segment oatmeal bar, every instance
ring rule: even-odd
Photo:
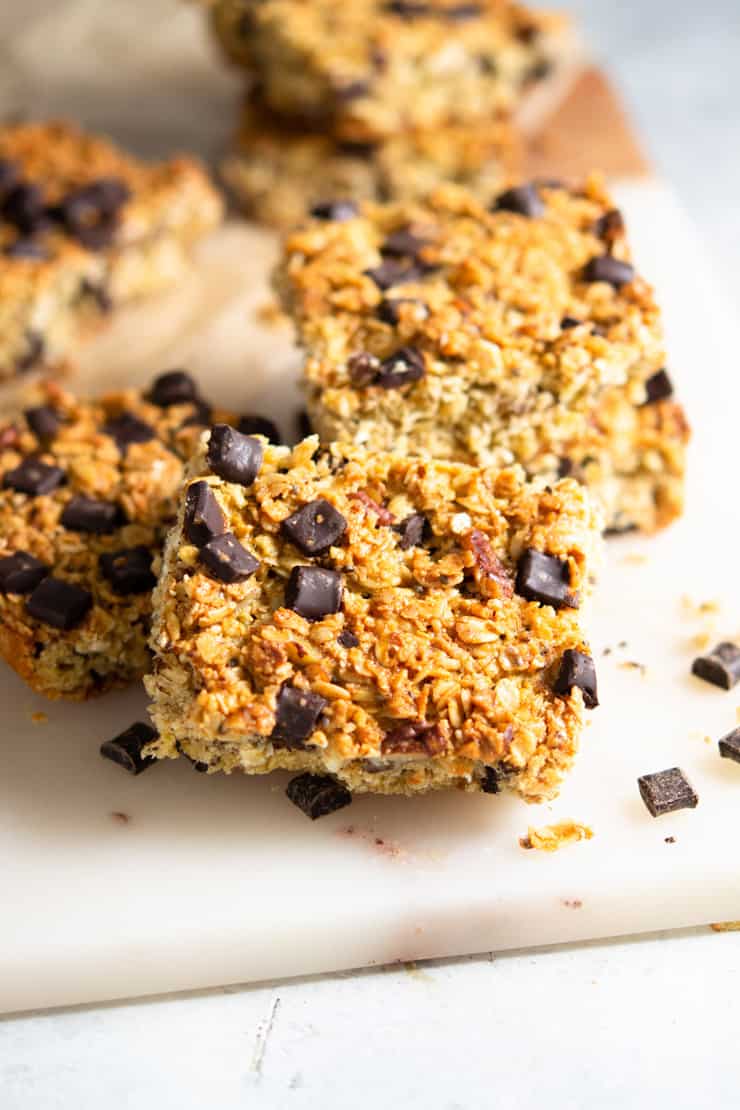
[[[87,329],[104,319],[113,307],[137,297],[149,295],[177,281],[186,266],[194,243],[221,220],[221,199],[198,164],[187,157],[150,165],[123,153],[106,140],[86,134],[65,122],[0,125],[0,380],[38,365],[64,358]]]
[[[610,530],[656,530],[682,512],[687,424],[667,373],[660,315],[652,290],[631,264],[622,216],[595,175],[577,189],[546,181],[514,186],[483,204],[463,189],[444,186],[419,203],[326,207],[288,239],[277,281],[306,352],[305,383],[312,427],[327,441],[348,440],[371,448],[500,466],[520,462],[529,476],[551,481],[567,474],[589,485],[601,498]]]
[[[582,633],[579,607],[586,593],[601,524],[586,491],[570,478],[548,489],[527,485],[519,468],[488,470],[334,445],[322,448],[314,435],[290,450],[216,426],[188,470],[178,522],[168,541],[155,600],[153,674],[146,680],[159,737],[147,750],[160,758],[183,754],[201,768],[259,774],[281,768],[334,776],[352,791],[412,793],[453,786],[492,793],[507,787],[532,801],[553,796],[574,757],[585,708],[598,704],[594,666]]]
[[[562,16],[532,11],[509,0],[480,0],[472,4],[453,0],[315,0],[311,4],[301,0],[221,0],[211,7],[211,23],[229,58],[249,70],[271,110],[290,118],[301,117],[306,125],[352,142],[374,141],[412,129],[432,129],[452,123],[473,125],[495,113],[507,114],[518,105],[526,91],[550,73],[567,45],[566,22]]]
[[[486,199],[520,168],[521,145],[510,122],[496,118],[475,125],[450,125],[433,130],[404,132],[375,144],[351,144],[275,119],[253,100],[243,110],[240,128],[232,150],[222,165],[222,176],[248,217],[282,228],[291,228],[302,221],[311,207],[329,197],[349,197],[359,200],[406,200],[423,196],[439,184],[450,181],[466,185]]]
[[[96,401],[78,400],[53,384],[40,387],[33,403],[16,423],[0,427],[0,654],[35,690],[47,696],[80,700],[140,677],[148,667],[147,643],[152,591],[165,533],[174,520],[184,464],[213,413],[199,397],[194,382],[182,371],[161,375],[146,395],[134,390],[112,393]]]

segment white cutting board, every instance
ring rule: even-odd
[[[710,630],[714,638],[740,635],[740,608],[736,591],[740,520],[737,480],[738,333],[715,288],[691,228],[668,191],[653,183],[618,189],[629,218],[640,270],[658,285],[667,316],[672,372],[694,425],[687,517],[653,541],[627,538],[611,542],[593,613],[592,643],[598,662],[602,707],[593,714],[576,768],[556,803],[532,808],[513,798],[453,794],[414,799],[358,798],[350,808],[312,824],[283,797],[287,776],[255,779],[196,775],[184,760],[157,766],[135,779],[98,756],[98,746],[144,712],[144,695],[130,690],[84,706],[49,704],[34,696],[6,669],[0,675],[3,720],[0,779],[0,1010],[44,1007],[431,957],[590,938],[740,918],[740,766],[718,758],[715,740],[734,726],[740,698],[689,677],[693,635]],[[130,311],[84,355],[83,383],[92,388],[105,365],[109,384],[140,379],[184,361],[216,399],[284,418],[300,404],[293,388],[296,361],[287,329],[256,325],[253,310],[270,299],[263,277],[274,248],[270,235],[233,224],[204,247],[197,276],[157,305]],[[653,821],[639,800],[637,775],[682,765],[701,797],[699,808]],[[567,818],[590,823],[595,837],[550,855],[518,846],[528,828]],[[689,616],[682,596],[718,601],[718,613]],[[646,674],[620,666],[629,660],[647,665]],[[39,710],[49,715],[46,724],[31,721]]]

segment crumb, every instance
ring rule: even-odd
[[[520,838],[519,843],[521,847],[528,850],[535,849],[552,852],[569,843],[573,843],[583,840],[590,840],[594,835],[592,830],[589,826],[573,821],[565,821],[549,826],[545,826],[538,830],[530,826],[526,837]]]
[[[617,647],[622,650],[626,649],[628,646],[628,641],[624,640],[622,640],[618,642]]]
[[[708,735],[706,735],[703,737],[705,745],[706,744],[711,744],[712,742],[712,737]]]
[[[692,637],[690,642],[692,647],[693,648],[699,651],[705,651],[710,645],[712,641],[712,637],[710,633],[705,632],[697,634]]]
[[[562,899],[563,905],[569,908],[576,909],[582,908],[583,904],[582,899]]]
[[[676,839],[672,836],[669,836],[664,838],[664,842],[668,844],[672,844],[676,843]]]
[[[609,656],[612,652],[612,648],[611,647],[607,647],[603,649],[602,655],[605,657]]]
[[[634,553],[623,557],[621,561],[622,565],[644,565],[647,561],[647,556],[643,554],[638,554]]]
[[[647,667],[646,665],[636,661],[628,660],[630,661],[625,661],[619,664],[620,669],[629,670],[636,670],[640,672],[641,677],[645,677],[647,673]]]
[[[48,723],[48,715],[42,711],[38,711],[31,714],[31,721],[35,724],[43,724]]]
[[[711,923],[710,928],[716,932],[723,932],[740,931],[740,921],[727,921],[725,922]]]
[[[683,595],[681,599],[681,605],[686,615],[695,619],[702,616],[719,613],[721,608],[721,603],[715,599],[711,599],[703,601],[694,601],[689,595]]]
[[[116,811],[110,814],[111,818],[118,824],[122,825],[126,825],[130,823],[131,819],[129,815],[125,813]]]
[[[285,315],[277,301],[273,300],[256,307],[255,316],[259,323],[269,327],[275,327],[287,320]]]

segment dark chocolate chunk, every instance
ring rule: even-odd
[[[276,444],[281,444],[281,438],[280,433],[274,422],[264,417],[257,415],[248,414],[241,417],[237,429],[240,433],[250,436],[259,435],[264,436],[269,442]]]
[[[147,442],[155,438],[156,433],[153,427],[129,412],[124,412],[112,419],[102,428],[102,432],[115,440],[120,451],[124,452],[128,446]]]
[[[529,547],[520,558],[517,569],[516,592],[522,597],[558,609],[565,607],[577,608],[579,604],[578,596],[570,589],[570,573],[567,561]]]
[[[378,358],[366,352],[360,352],[350,357],[347,364],[349,377],[352,384],[358,388],[363,388],[371,384],[376,380],[380,367],[380,362]],[[391,303],[385,301],[381,303]]]
[[[497,197],[494,207],[495,211],[506,211],[518,214],[527,218],[535,218],[543,215],[545,208],[536,186],[530,183],[508,189]]]
[[[418,754],[437,755],[445,748],[445,740],[438,723],[419,720],[408,720],[400,723],[395,727],[385,733],[382,743],[382,754]]]
[[[300,749],[316,727],[320,716],[327,703],[325,699],[317,694],[303,690],[289,684],[283,684],[277,697],[275,715],[275,723],[270,739],[278,747]]]
[[[88,185],[77,188],[65,196],[58,207],[58,214],[68,232],[72,235],[85,247],[92,250],[99,250],[108,247],[113,241],[118,224],[118,213],[121,206],[131,196],[128,187],[116,179],[102,179]]]
[[[399,388],[411,382],[419,380],[425,376],[425,361],[423,353],[415,348],[407,346],[401,348],[381,363],[376,383],[381,387],[387,389]]]
[[[354,218],[358,213],[358,209],[357,204],[353,201],[345,199],[339,199],[320,202],[314,205],[310,210],[310,214],[315,218],[323,220],[341,222]]]
[[[380,248],[381,254],[385,256],[402,257],[407,256],[414,259],[427,244],[427,241],[421,238],[408,228],[399,228],[387,236]]]
[[[59,467],[47,464],[37,459],[29,457],[25,459],[15,468],[6,472],[3,478],[3,486],[31,496],[38,496],[50,493],[63,484],[66,480],[65,472]]]
[[[138,775],[156,762],[154,757],[142,754],[143,747],[157,739],[158,735],[154,728],[143,722],[136,722],[122,733],[113,739],[105,742],[101,745],[100,752],[101,756],[121,766],[132,775]]]
[[[46,247],[37,240],[29,236],[18,238],[5,247],[3,252],[6,257],[15,258],[22,258],[41,261],[49,259],[49,253]]]
[[[213,491],[208,483],[201,480],[192,483],[187,489],[184,516],[184,534],[190,542],[200,547],[226,532],[225,518]]]
[[[577,327],[583,322],[575,317],[567,315],[562,318],[560,325],[562,330],[568,330]]]
[[[29,235],[42,229],[47,221],[42,190],[35,184],[22,183],[17,185],[7,193],[2,206],[2,215],[4,219],[14,225],[23,235]]]
[[[134,547],[102,554],[99,559],[100,570],[110,585],[114,593],[124,596],[151,591],[156,584],[156,579],[151,569],[152,553],[146,546],[139,545]]]
[[[662,368],[645,381],[646,396],[645,405],[649,405],[673,396],[674,390],[673,384],[666,370]]]
[[[339,612],[342,606],[343,586],[341,574],[336,571],[310,566],[294,566],[291,572],[285,593],[285,605],[310,621],[319,620],[328,615]]]
[[[558,465],[557,474],[560,479],[565,478],[573,474],[575,469],[575,464],[572,459],[565,457],[558,460]]]
[[[106,534],[115,530],[123,521],[123,515],[119,506],[115,503],[77,495],[68,502],[63,511],[60,518],[62,526],[69,530],[95,534]]]
[[[281,526],[284,534],[302,553],[311,556],[323,554],[341,538],[347,528],[347,522],[340,512],[325,499],[318,499],[303,506],[284,521]]]
[[[352,796],[347,787],[329,775],[316,775],[306,772],[292,779],[286,789],[287,798],[308,817],[315,820],[343,808],[352,802]]]
[[[655,817],[686,808],[695,808],[698,803],[698,796],[679,767],[642,776],[637,780],[640,794],[651,816]]]
[[[337,98],[339,102],[349,102],[367,96],[371,90],[371,82],[366,79],[356,79],[356,80],[344,82],[337,87],[335,91]]]
[[[21,178],[21,173],[20,168],[17,163],[5,158],[0,158],[0,202],[8,194],[10,190],[18,184]]]
[[[348,649],[359,646],[360,641],[356,635],[350,629],[344,629],[337,638],[340,645]]]
[[[393,258],[387,258],[376,267],[372,267],[364,271],[365,275],[371,278],[380,289],[384,291],[396,285],[419,280],[423,275],[423,270],[414,264],[410,264],[406,261]]]
[[[17,551],[0,559],[0,591],[5,594],[24,594],[32,592],[50,572],[50,568],[26,551]]]
[[[583,269],[583,280],[590,283],[603,282],[609,284],[618,289],[631,282],[635,279],[635,272],[633,266],[608,254],[592,258]]]
[[[708,655],[697,657],[692,663],[692,674],[712,684],[727,690],[732,689],[740,679],[740,646],[730,642],[720,642]]]
[[[625,223],[621,211],[615,208],[608,211],[597,220],[594,226],[594,234],[611,246],[615,241],[623,236],[625,232]]]
[[[54,439],[62,422],[61,417],[57,410],[48,405],[41,405],[26,410],[25,415],[28,425],[40,442],[47,443]]]
[[[481,791],[488,794],[495,794],[499,793],[501,788],[500,777],[497,771],[494,767],[486,766],[483,771],[483,773],[479,780]]]
[[[403,551],[415,547],[422,546],[424,538],[431,530],[426,517],[420,512],[410,514],[394,528],[400,534],[399,546]]]
[[[229,425],[219,424],[212,427],[207,454],[207,462],[213,472],[227,481],[250,487],[258,475],[264,455],[264,446],[259,440],[241,433]]]
[[[211,539],[200,548],[199,560],[212,577],[227,584],[243,582],[253,575],[260,565],[257,559],[241,545],[233,533],[227,532]]]
[[[566,697],[570,694],[571,690],[575,687],[581,690],[584,704],[586,708],[594,708],[598,706],[597,680],[594,662],[592,657],[575,649],[566,649],[563,654],[559,670],[554,683],[553,690],[556,695]]]
[[[198,402],[198,392],[196,383],[188,373],[182,370],[172,370],[159,375],[153,382],[148,398],[153,404],[162,407],[193,402]]]
[[[79,625],[84,619],[92,605],[93,598],[89,592],[73,583],[47,575],[35,588],[26,603],[27,611],[33,618],[60,630],[67,631]]]
[[[724,758],[740,763],[740,726],[719,740],[718,744],[720,755]]]
[[[26,349],[16,360],[15,366],[18,373],[24,373],[36,366],[43,358],[45,350],[45,342],[43,336],[34,330],[28,329],[25,334]]]

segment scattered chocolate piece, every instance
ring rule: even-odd
[[[241,417],[237,429],[239,433],[250,436],[259,435],[263,436],[270,442],[276,444],[281,444],[281,438],[280,433],[274,422],[264,417],[257,415],[248,414]]]
[[[151,403],[159,407],[164,407],[198,401],[198,392],[196,383],[188,373],[182,370],[172,370],[159,375],[153,382],[148,398]]]
[[[231,426],[224,424],[219,424],[212,427],[207,454],[207,462],[212,471],[223,479],[246,487],[252,485],[259,472],[264,454],[264,446],[259,440],[241,433]]]
[[[684,774],[679,768],[673,768],[664,771],[650,774],[638,778],[638,787],[642,798],[651,816],[655,817],[686,808],[695,808],[699,801],[698,796],[691,786]]]
[[[509,189],[499,195],[496,199],[494,210],[512,212],[527,218],[536,218],[543,215],[545,208],[536,186],[530,183]]]
[[[47,443],[54,439],[62,422],[60,414],[52,407],[48,405],[41,405],[26,410],[24,415],[31,430],[40,442]]]
[[[56,213],[68,232],[76,238],[82,245],[91,250],[104,249],[112,243],[117,229],[119,209],[131,195],[128,187],[116,178],[100,180],[73,190],[64,197],[59,205]]]
[[[132,775],[138,775],[156,762],[154,757],[142,754],[143,748],[157,738],[158,734],[152,727],[143,722],[136,722],[122,733],[113,739],[105,742],[101,745],[100,752],[101,756],[121,766]]]
[[[310,214],[315,218],[322,220],[342,222],[354,218],[358,213],[358,209],[357,204],[353,201],[344,199],[320,202],[314,205],[310,210]]]
[[[418,280],[423,276],[423,271],[417,266],[406,261],[393,258],[387,258],[377,266],[365,270],[364,274],[372,279],[382,292],[397,285]]]
[[[370,81],[366,79],[358,79],[346,82],[338,86],[335,90],[337,98],[341,102],[347,102],[367,96],[371,90],[372,86]]]
[[[383,755],[394,754],[426,754],[431,756],[439,754],[445,747],[444,738],[438,724],[421,721],[405,721],[387,732],[383,738],[381,751]]]
[[[425,374],[425,363],[424,354],[415,348],[406,346],[401,348],[380,364],[377,382],[380,387],[387,389],[395,389],[414,381],[420,380]]]
[[[676,838],[672,836],[669,836],[664,838],[664,842],[669,844],[673,844],[676,843]]]
[[[603,240],[610,246],[625,234],[625,222],[622,213],[616,208],[608,211],[595,222],[594,229],[594,234],[599,238]]]
[[[292,543],[304,554],[311,556],[323,554],[341,538],[347,528],[347,522],[340,512],[325,499],[318,499],[308,503],[284,520],[281,527],[283,532]]]
[[[114,593],[123,596],[151,591],[156,584],[156,579],[151,569],[152,553],[146,546],[140,545],[134,547],[100,555],[99,562],[101,573],[109,583]]]
[[[352,802],[352,796],[347,787],[329,775],[316,775],[306,772],[292,779],[286,789],[287,798],[310,819],[315,820],[343,808]]]
[[[148,442],[155,438],[156,434],[152,426],[129,412],[123,412],[119,416],[108,421],[102,429],[103,433],[114,439],[120,451],[124,452],[130,445]]]
[[[578,608],[580,598],[570,590],[570,575],[568,562],[529,547],[521,556],[517,567],[516,592],[522,597],[558,609],[565,607]]]
[[[697,657],[692,663],[692,674],[712,684],[727,690],[732,689],[740,679],[740,646],[726,641],[719,643],[708,655]]]
[[[349,378],[353,385],[360,388],[370,385],[375,381],[380,369],[380,360],[367,352],[361,352],[350,357],[347,364]]]
[[[59,467],[50,465],[33,458],[26,458],[15,468],[6,472],[3,478],[3,486],[34,497],[48,494],[66,482],[65,472]]]
[[[325,699],[319,695],[296,687],[286,683],[281,688],[276,700],[275,724],[269,739],[278,747],[303,749],[304,743],[315,729],[321,714],[327,703]]]
[[[645,381],[646,398],[643,404],[649,405],[673,396],[674,390],[673,384],[666,370],[662,368]]]
[[[428,519],[421,513],[412,513],[396,526],[395,530],[400,534],[399,546],[403,551],[416,547],[422,546],[425,538],[431,531]]]
[[[385,256],[415,258],[424,247],[429,243],[417,235],[409,228],[399,228],[389,234],[380,247],[381,254]]]
[[[562,318],[560,326],[561,326],[561,330],[569,330],[581,325],[582,321],[574,316],[567,315]]]
[[[119,506],[115,503],[77,495],[69,501],[62,512],[60,520],[63,527],[69,530],[95,534],[106,534],[115,530],[122,522],[122,513]]]
[[[26,604],[27,611],[33,618],[60,630],[67,631],[79,625],[84,619],[92,605],[92,596],[88,591],[74,584],[48,575],[44,578],[31,594]]]
[[[497,771],[494,767],[486,766],[479,781],[480,785],[481,791],[488,794],[496,794],[500,792],[500,777]]]
[[[609,284],[618,289],[627,284],[631,283],[635,278],[634,266],[608,254],[593,258],[585,266],[583,272],[583,280],[590,283],[603,282]]]
[[[228,584],[243,582],[253,575],[259,567],[259,562],[248,550],[243,547],[232,533],[227,532],[211,539],[200,548],[199,559],[211,576],[218,580]]]
[[[36,184],[19,183],[7,193],[2,205],[2,217],[8,222],[14,225],[23,235],[30,235],[42,229],[47,222],[44,200],[42,190]]]
[[[563,654],[559,670],[554,683],[553,690],[556,695],[564,697],[568,696],[574,687],[581,690],[584,704],[586,708],[594,708],[598,706],[597,679],[593,660],[590,656],[575,649],[566,649]]]
[[[572,475],[575,469],[575,465],[572,459],[566,457],[559,459],[557,472],[559,480]]]
[[[348,649],[359,646],[360,641],[356,635],[349,629],[345,629],[338,635],[338,641],[340,645]]]
[[[285,593],[285,605],[310,621],[320,620],[341,610],[343,590],[342,576],[339,572],[311,566],[294,566],[291,572]]]
[[[43,261],[49,259],[49,253],[46,247],[37,240],[29,236],[18,238],[4,248],[3,252],[6,257]]]
[[[0,559],[0,591],[5,594],[24,594],[32,592],[50,572],[49,567],[26,551],[17,551]]]
[[[718,741],[719,754],[724,758],[740,763],[740,727],[738,727]]]
[[[186,494],[183,531],[189,541],[200,548],[218,536],[226,533],[225,518],[213,491],[208,483],[201,480],[193,483],[189,486]]]

